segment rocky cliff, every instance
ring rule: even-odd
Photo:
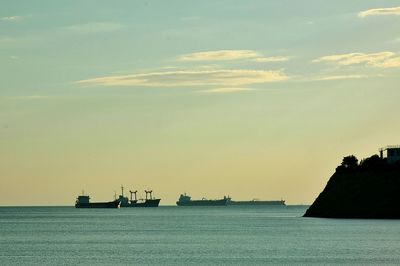
[[[337,167],[335,172],[331,177],[326,186],[304,215],[306,217],[345,218],[367,218],[400,219],[400,163],[393,164],[389,164],[378,156],[375,155],[358,163],[357,157],[351,156],[345,157],[341,165]]]

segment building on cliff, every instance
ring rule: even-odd
[[[395,145],[397,146],[388,146],[380,149],[380,156],[382,159],[385,158],[387,159],[387,162],[391,164],[396,162],[399,161],[400,161],[400,145]]]

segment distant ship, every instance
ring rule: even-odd
[[[130,191],[130,200],[129,198],[124,196],[124,189],[125,188],[121,187],[121,194],[118,199],[121,202],[120,207],[158,207],[161,199],[156,199],[152,197],[152,190],[149,191],[145,190],[146,195],[146,199],[137,199],[137,191]],[[134,199],[133,200],[132,195],[134,195]]]
[[[118,208],[120,204],[120,202],[119,200],[115,200],[110,202],[90,202],[90,197],[87,195],[81,195],[80,197],[79,195],[75,203],[75,207],[78,208]]]
[[[277,206],[284,206],[286,205],[284,200],[265,201],[258,200],[254,199],[255,200],[245,201],[229,201],[228,205],[239,206],[272,206],[270,205]]]
[[[175,203],[179,206],[284,206],[286,205],[284,200],[263,201],[254,199],[253,200],[245,201],[234,201],[228,196],[227,198],[225,195],[223,199],[210,200],[204,198],[200,200],[192,200],[191,197],[185,194],[181,194],[179,200]]]
[[[175,203],[179,206],[227,206],[230,199],[229,197],[225,197],[225,195],[223,199],[210,200],[204,198],[200,200],[191,200],[191,197],[187,195],[186,194],[181,194],[179,200]]]

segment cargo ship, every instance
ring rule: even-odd
[[[181,194],[179,200],[175,203],[179,206],[227,206],[230,200],[230,198],[225,196],[224,197],[223,199],[210,200],[204,198],[200,200],[192,200],[190,196],[186,195],[186,192],[185,194]]]
[[[157,199],[152,197],[152,190],[145,190],[146,195],[146,199],[137,199],[137,190],[135,191],[129,191],[130,193],[130,200],[129,198],[124,196],[124,189],[121,185],[121,194],[118,199],[120,202],[120,207],[158,207],[161,199]],[[134,200],[133,197],[132,197],[134,194]]]
[[[253,199],[255,200],[245,201],[229,201],[228,205],[237,206],[286,206],[285,202],[284,200],[280,200],[266,201],[259,200]]]
[[[75,206],[77,208],[118,208],[120,204],[120,200],[116,200],[108,202],[90,202],[90,197],[87,195],[81,195],[76,199]]]

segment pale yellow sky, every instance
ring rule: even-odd
[[[83,189],[95,200],[111,200],[122,184],[128,190],[152,189],[163,205],[172,205],[184,191],[194,198],[218,198],[228,195],[237,200],[254,199],[285,199],[288,204],[310,204],[323,188],[343,156],[353,154],[361,159],[376,153],[381,146],[400,143],[398,109],[400,70],[399,29],[400,19],[397,1],[382,1],[380,7],[370,1],[326,3],[322,8],[317,0],[304,3],[265,1],[244,2],[218,1],[196,1],[142,2],[122,1],[118,4],[74,1],[49,5],[46,0],[22,5],[15,2],[4,3],[0,11],[0,176],[0,205],[73,205],[76,197]]]

